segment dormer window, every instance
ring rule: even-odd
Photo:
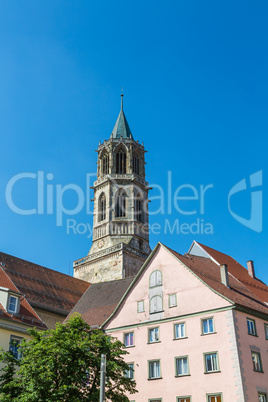
[[[9,295],[8,306],[7,310],[9,313],[16,314],[18,311],[18,301],[19,303],[18,297],[11,295]]]

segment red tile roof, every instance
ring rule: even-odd
[[[233,275],[241,282],[252,292],[258,297],[264,301],[268,303],[268,287],[262,281],[257,278],[252,278],[248,273],[247,269],[245,268],[230,256],[220,252],[214,249],[200,243],[196,242],[199,245],[215,260],[220,264],[224,264],[228,265],[228,271]]]
[[[25,295],[27,300],[33,307],[67,316],[72,309],[91,284],[84,281],[50,269],[13,256],[0,252],[0,261],[5,272],[14,283],[21,293]]]
[[[0,302],[0,319],[3,318],[15,322],[24,324],[31,325],[45,329],[47,329],[46,325],[42,321],[38,315],[24,297],[22,296],[20,300],[20,309],[18,314],[12,314],[8,313],[4,307]],[[18,289],[11,280],[6,273],[0,265],[0,286],[8,289],[15,292],[20,293]]]
[[[89,325],[94,326],[99,326],[105,322],[114,311],[118,304],[121,299],[133,280],[134,277],[129,277],[123,279],[111,281],[92,284],[76,305],[67,318],[76,312],[81,314],[83,318]]]

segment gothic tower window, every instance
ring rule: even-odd
[[[134,202],[134,206],[135,216],[136,221],[142,222],[142,202],[140,194],[138,194],[135,198]]]
[[[125,217],[126,215],[126,196],[125,192],[121,190],[118,194],[116,200],[115,213],[115,217]]]
[[[102,221],[106,219],[106,198],[104,194],[102,193],[99,199],[99,221]]]
[[[116,173],[119,174],[125,174],[126,172],[126,151],[125,153],[124,149],[121,148],[117,151],[116,156]]]
[[[138,154],[136,153],[134,153],[133,158],[133,173],[137,173],[135,174],[139,175],[140,160]]]
[[[102,158],[101,163],[102,161],[102,175],[107,175],[109,172],[109,154],[107,153],[106,152]]]

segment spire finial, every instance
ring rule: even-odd
[[[121,111],[123,111],[123,95],[124,97],[123,92],[123,86],[121,89]]]

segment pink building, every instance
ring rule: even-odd
[[[89,324],[98,326],[123,342],[128,350],[127,361],[131,370],[125,375],[133,377],[137,384],[138,393],[128,399],[138,402],[223,402],[239,401],[258,402],[267,402],[268,382],[268,287],[255,277],[253,263],[249,262],[247,270],[230,257],[200,244],[194,242],[187,254],[181,255],[159,243],[155,248],[135,278],[130,278],[91,285],[73,311],[79,311]]]

